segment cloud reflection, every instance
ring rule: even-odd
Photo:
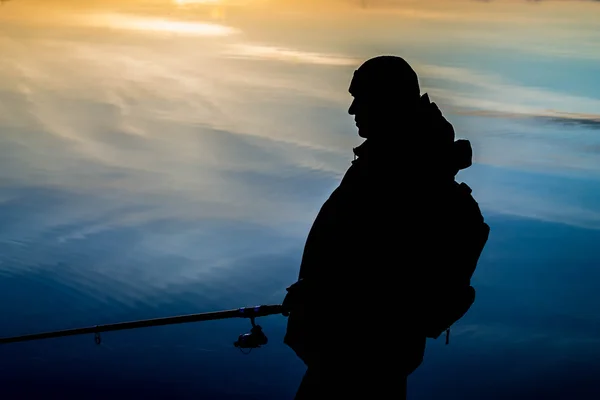
[[[415,63],[415,68],[421,79],[431,83],[431,90],[451,104],[478,109],[490,110],[495,112],[522,113],[542,115],[549,113],[559,113],[582,114],[595,115],[600,108],[600,99],[581,96],[541,87],[530,86],[512,82],[498,73],[492,73],[469,68]],[[446,89],[441,85],[436,84],[441,81],[450,82],[454,84],[451,90]]]
[[[87,17],[87,22],[92,26],[114,29],[130,30],[142,32],[170,33],[174,34],[200,36],[227,36],[239,33],[238,29],[220,24],[205,22],[193,22],[173,20],[164,18],[159,18],[135,16],[130,16],[118,14],[98,14]]]
[[[526,113],[506,112],[490,110],[456,109],[452,112],[461,115],[486,117],[504,119],[528,119],[537,120],[545,122],[583,127],[588,127],[592,129],[600,129],[600,114],[567,113],[563,112],[551,111],[537,113]]]
[[[301,63],[336,66],[356,66],[362,61],[358,59],[342,55],[325,54],[314,52],[306,52],[298,50],[265,45],[247,44],[236,44],[230,46],[223,54],[232,57],[261,59],[297,63]]]

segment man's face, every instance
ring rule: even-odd
[[[349,92],[353,96],[353,100],[348,110],[349,114],[354,116],[359,136],[365,138],[370,138],[382,134],[391,129],[398,117],[399,105],[396,97],[389,90],[389,88],[375,87],[358,74],[356,70],[349,88]]]
[[[353,97],[353,100],[349,108],[348,113],[354,116],[355,122],[358,129],[358,136],[365,138],[373,137],[381,131],[386,129],[392,121],[393,114],[390,108],[390,100],[372,94],[362,93],[355,90],[350,91]]]

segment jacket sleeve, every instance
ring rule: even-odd
[[[349,207],[343,188],[338,187],[331,195],[321,208],[310,230],[305,243],[299,274],[299,278],[308,282],[313,280],[315,284],[328,285],[339,271],[339,265],[343,259],[345,238],[349,233],[351,215],[347,212]]]

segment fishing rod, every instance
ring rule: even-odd
[[[268,340],[261,327],[255,323],[255,318],[278,314],[287,315],[282,305],[262,305],[253,307],[245,307],[237,309],[219,311],[150,319],[101,325],[33,334],[10,337],[0,338],[0,344],[4,344],[79,335],[90,334],[94,334],[94,340],[97,345],[101,345],[101,338],[100,333],[105,332],[134,329],[187,323],[236,318],[249,318],[252,325],[250,332],[239,335],[238,340],[234,342],[234,346],[240,349],[249,349],[258,348],[267,344]]]

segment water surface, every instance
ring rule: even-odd
[[[471,312],[454,328],[450,347],[431,340],[424,365],[410,378],[410,398],[493,399],[594,399],[600,397],[600,327],[599,310],[600,177],[597,158],[600,147],[600,63],[595,46],[600,40],[599,5],[592,2],[371,1],[362,9],[359,2],[176,1],[142,0],[91,2],[13,0],[0,7],[0,237],[0,336],[280,302],[288,285],[295,280],[306,234],[316,213],[352,160],[351,148],[360,143],[351,117],[346,112],[351,100],[347,90],[354,69],[366,58],[384,53],[403,55],[418,71],[423,89],[440,105],[460,137],[472,140],[476,163],[458,177],[470,185],[493,231],[474,279],[479,297]],[[260,320],[271,343],[245,357],[231,343],[250,326],[246,320],[220,321],[104,334],[100,347],[88,335],[0,347],[1,397],[18,399],[41,395],[62,398],[146,398],[291,399],[305,368],[281,342],[286,319],[274,316]]]

